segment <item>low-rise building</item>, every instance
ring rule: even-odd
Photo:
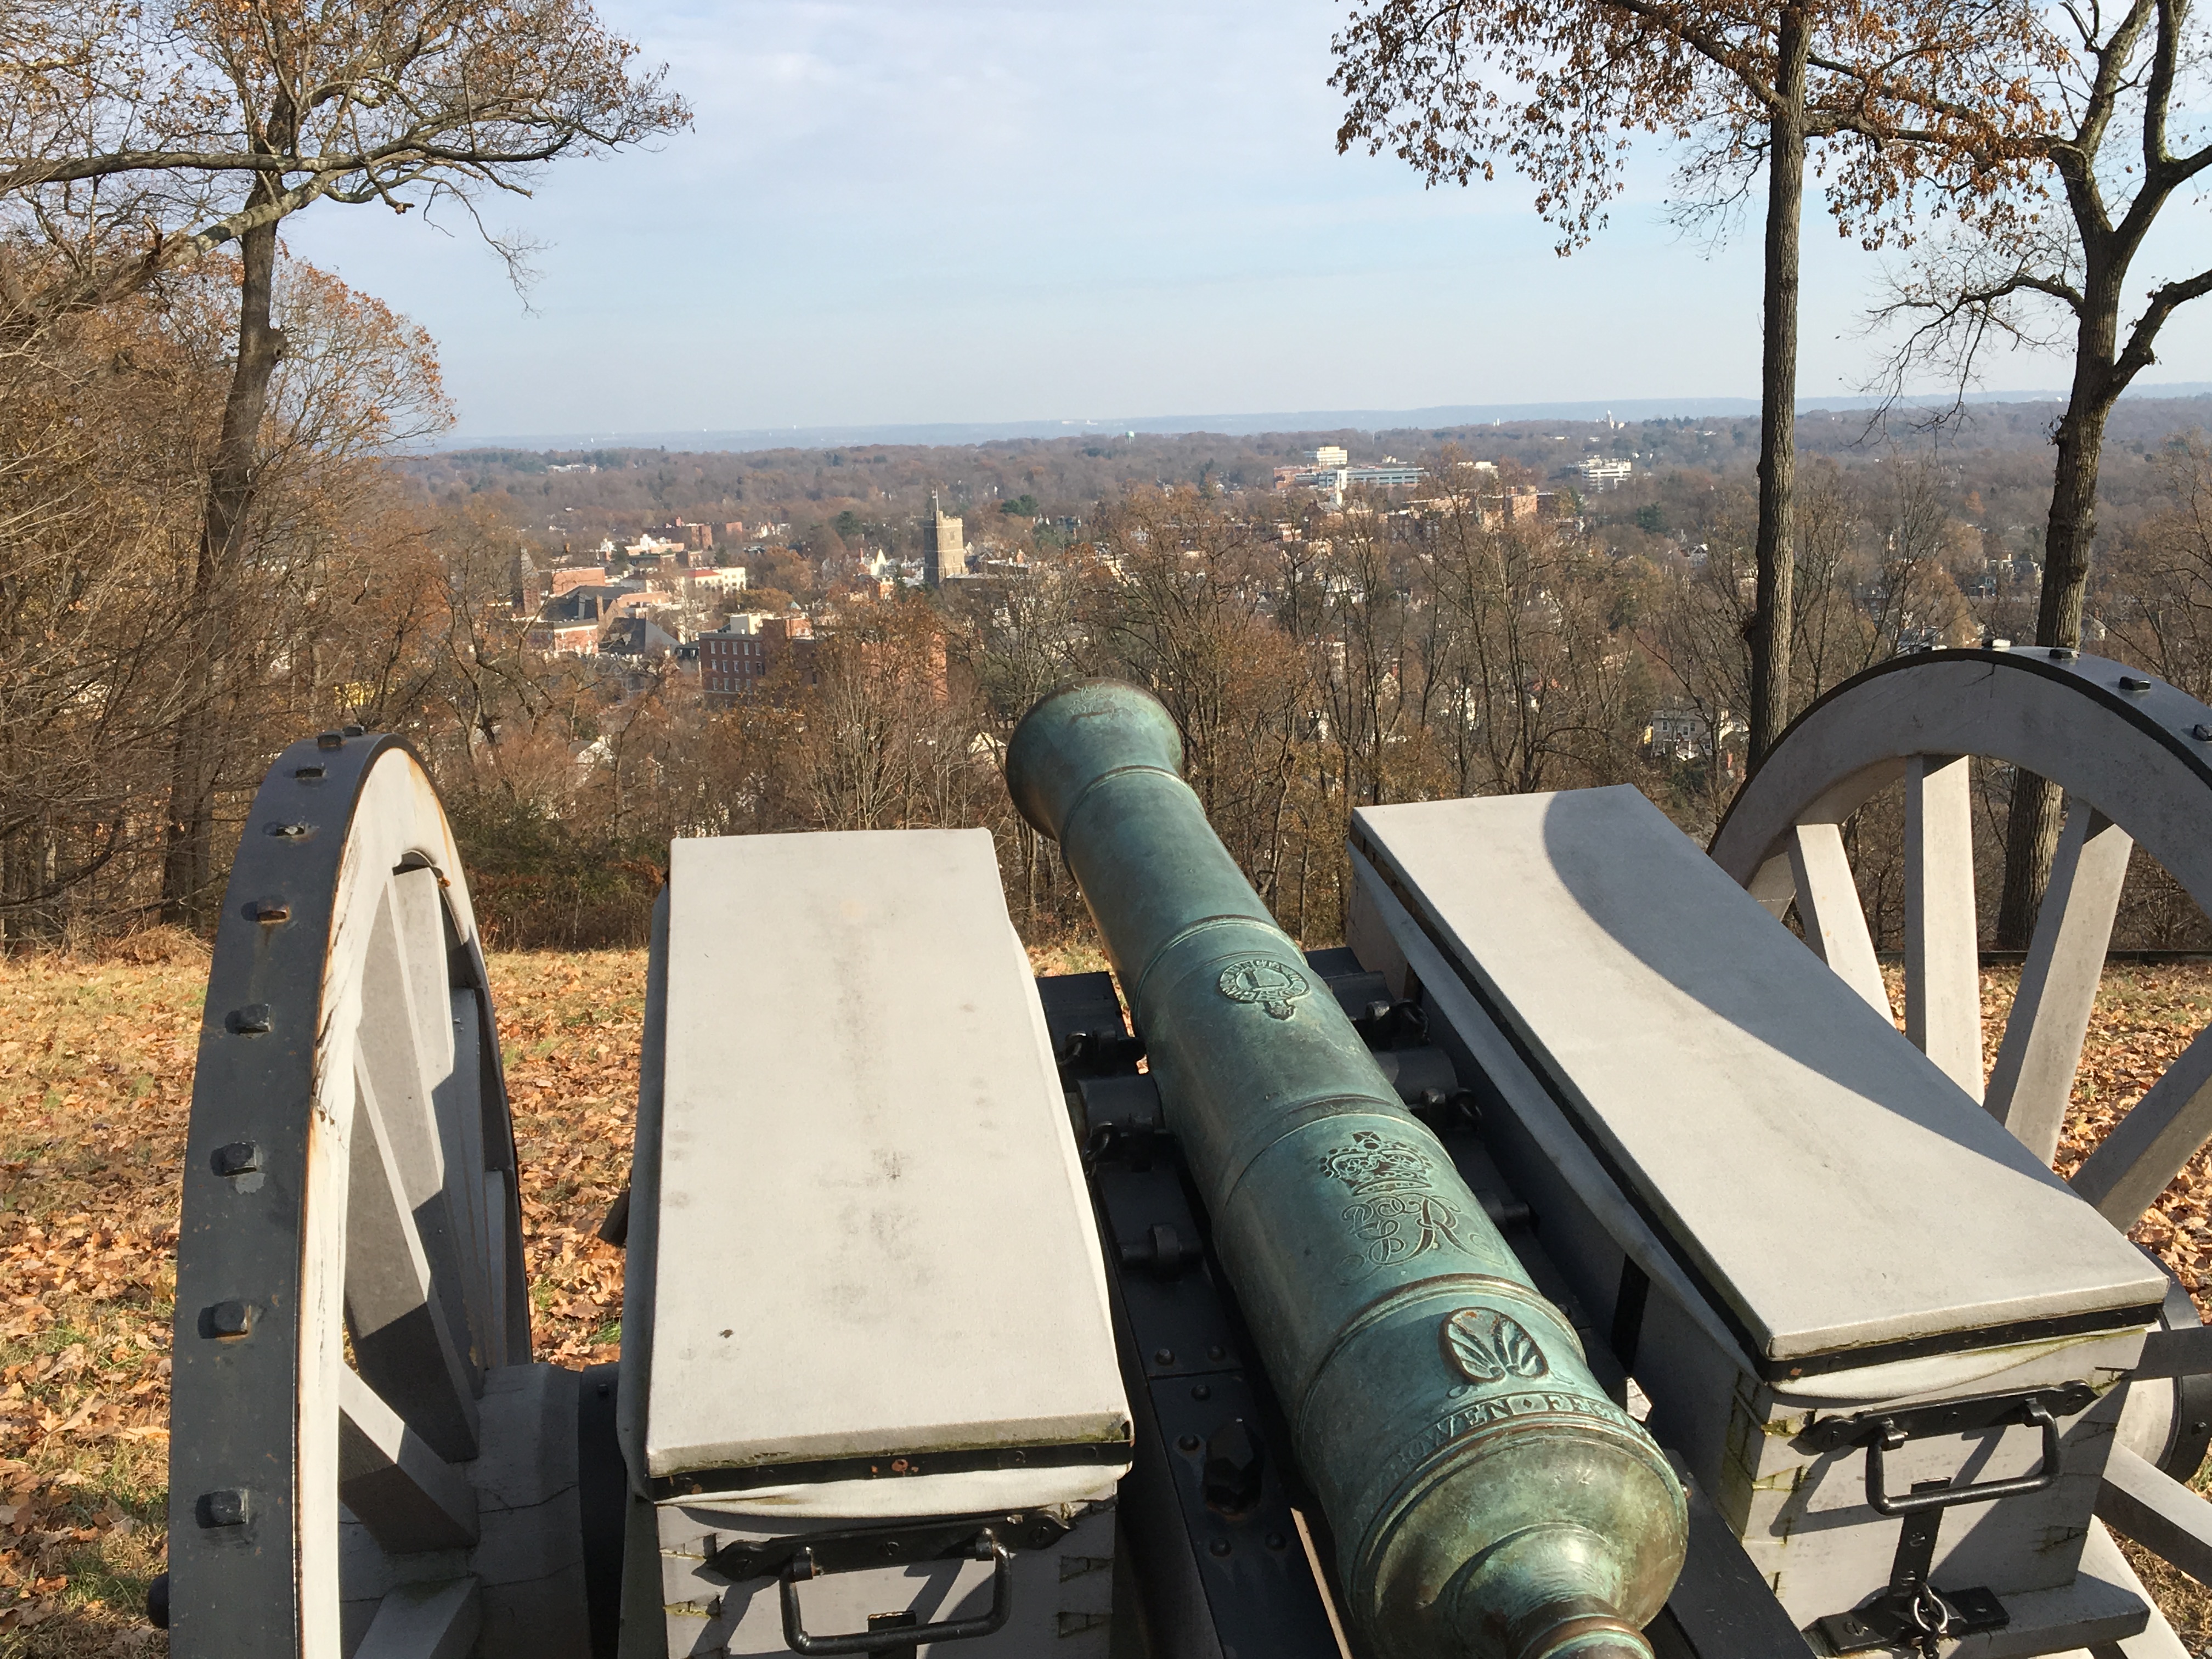
[[[811,619],[800,614],[749,611],[730,615],[719,629],[700,635],[697,642],[702,693],[708,708],[728,708],[735,698],[768,689],[787,668],[798,676],[811,678],[815,645]]]
[[[1340,499],[1346,489],[1352,487],[1400,488],[1417,486],[1425,476],[1424,468],[1400,461],[1394,458],[1385,458],[1381,463],[1356,465],[1343,462],[1333,467],[1279,467],[1273,470],[1276,489],[1306,487],[1325,491]]]
[[[601,626],[597,619],[549,618],[542,617],[527,632],[526,641],[537,649],[556,654],[597,655]]]
[[[608,585],[608,574],[604,566],[556,567],[547,573],[550,580],[550,594],[557,598],[583,586],[601,586]]]

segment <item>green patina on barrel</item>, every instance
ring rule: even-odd
[[[1626,1659],[1651,1652],[1640,1632],[1669,1593],[1682,1562],[1686,1516],[1681,1490],[1657,1448],[1592,1379],[1571,1325],[1534,1287],[1431,1133],[1405,1109],[1358,1035],[1219,843],[1181,773],[1182,739],[1169,712],[1138,687],[1097,679],[1060,687],[1029,710],[1008,750],[1008,789],[1027,821],[1062,844],[1135,1018],[1168,1117],[1209,1210],[1215,1243],[1291,1424],[1298,1458],[1340,1542],[1340,1571],[1363,1645],[1382,1659]]]

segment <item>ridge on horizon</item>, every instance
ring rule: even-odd
[[[1755,397],[1686,398],[1560,400],[1514,404],[1435,405],[1399,410],[1316,410],[1252,413],[927,422],[864,422],[768,427],[521,434],[453,432],[420,447],[432,452],[496,447],[553,450],[655,447],[702,450],[801,448],[855,443],[921,445],[1126,434],[1156,436],[1210,433],[1235,435],[1345,430],[1375,433],[1407,428],[1533,420],[1655,419],[1757,415],[1760,404]],[[2212,398],[2212,380],[2134,386],[2124,395],[2129,399]],[[2057,389],[1969,392],[1965,401],[1978,404],[2063,404],[2065,394]],[[1860,396],[1797,400],[1798,415],[1880,407],[1881,398]],[[1899,399],[1907,408],[1934,407],[1936,397]]]

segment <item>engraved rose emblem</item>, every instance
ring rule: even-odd
[[[1519,1323],[1509,1316],[1490,1309],[1461,1309],[1446,1316],[1442,1328],[1443,1347],[1447,1362],[1474,1384],[1492,1384],[1511,1377],[1531,1381],[1547,1375],[1550,1366],[1537,1343]]]
[[[1240,1003],[1261,1006],[1269,1016],[1280,1021],[1291,1018],[1295,1000],[1308,994],[1310,986],[1303,973],[1286,963],[1264,957],[1250,957],[1232,962],[1221,971],[1216,985],[1220,995]]]

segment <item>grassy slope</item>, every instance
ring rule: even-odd
[[[110,958],[0,959],[0,1659],[161,1653],[167,1644],[139,1617],[146,1582],[161,1567],[165,1497],[168,1358],[177,1185],[206,959],[192,942],[157,937]],[[491,961],[521,1161],[526,1231],[539,1357],[574,1366],[613,1357],[619,1337],[621,1257],[594,1233],[626,1170],[644,984],[641,952],[500,955]],[[2100,1000],[2061,1165],[2069,1164],[2204,1024],[2212,1008],[2212,968],[2114,970]],[[2203,1297],[2212,1287],[2212,1155],[2202,1154],[2138,1231]],[[2212,1607],[2195,1585],[2168,1577],[2157,1588],[2192,1649],[2212,1633]],[[1988,1013],[2001,1019],[2014,977],[1998,971],[1984,983]],[[1061,972],[1098,965],[1060,953],[1040,968]]]

